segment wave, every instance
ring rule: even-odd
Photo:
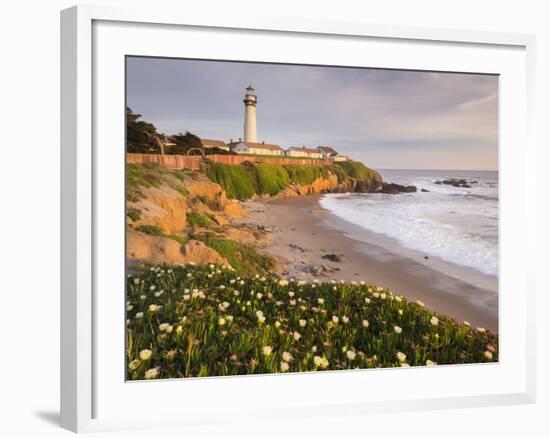
[[[475,199],[469,194],[460,194],[455,191],[448,193],[444,190],[436,193],[419,193],[395,195],[367,194],[332,194],[324,196],[320,201],[321,206],[341,219],[367,230],[395,239],[404,247],[428,255],[493,276],[498,275],[498,203],[494,195],[484,194]]]

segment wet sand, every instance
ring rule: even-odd
[[[436,261],[425,260],[419,253],[415,260],[414,251],[406,257],[396,251],[377,245],[375,239],[371,242],[359,241],[349,236],[353,234],[349,228],[353,226],[329,213],[318,205],[319,196],[314,195],[287,199],[263,201],[248,201],[244,204],[248,214],[241,222],[264,226],[271,230],[274,244],[264,247],[265,251],[282,259],[287,277],[306,280],[318,279],[322,281],[331,279],[353,281],[363,280],[392,290],[394,294],[402,295],[410,300],[421,300],[427,307],[460,321],[467,320],[473,325],[487,328],[498,333],[498,305],[497,294],[488,290],[496,285],[496,281],[487,289],[479,286],[479,282],[469,281],[469,276],[456,271],[459,276],[449,275],[431,267],[430,262],[436,266]],[[340,258],[340,262],[331,261],[321,256],[333,253]],[[318,273],[311,273],[312,267],[317,269]],[[319,272],[319,268],[324,266],[325,271]]]

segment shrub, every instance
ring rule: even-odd
[[[139,210],[133,208],[129,208],[128,210],[127,208],[127,215],[133,222],[137,221],[141,218]]]
[[[228,165],[212,162],[207,169],[206,173],[209,178],[224,188],[228,197],[233,199],[246,200],[253,196],[256,192],[253,182],[247,174],[244,168],[239,165]]]
[[[263,274],[273,269],[274,265],[274,260],[270,257],[259,252],[256,248],[251,245],[238,242],[233,240],[211,236],[205,238],[204,243],[216,251],[223,257],[227,259],[231,266],[238,272],[244,275],[252,275],[258,273]]]
[[[191,213],[187,213],[187,220],[188,224],[194,227],[210,228],[212,225],[212,219],[206,215],[198,212],[189,212]]]
[[[160,227],[155,225],[141,225],[136,228],[137,232],[138,231],[151,236],[164,236],[165,234],[164,230]]]

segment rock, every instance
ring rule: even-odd
[[[127,256],[130,261],[145,261],[155,263],[161,263],[163,262],[177,264],[192,262],[199,264],[218,263],[229,267],[228,261],[222,257],[214,250],[208,247],[202,242],[194,240],[189,241],[186,245],[182,245],[174,240],[161,236],[152,236],[141,233],[131,229],[127,230]]]
[[[433,183],[440,185],[450,185],[454,187],[465,188],[471,188],[471,184],[477,184],[478,182],[474,180],[468,181],[465,179],[447,178],[449,179],[439,180],[438,180]]]
[[[421,192],[431,192],[429,190],[423,188],[422,187]]]
[[[290,244],[289,247],[293,249],[295,249],[303,253],[305,252],[305,249],[301,247],[298,245],[294,244]]]
[[[409,193],[418,191],[416,190],[418,189],[414,186],[406,186],[394,183],[388,183],[384,182],[381,187],[378,191],[379,193],[390,194]]]
[[[428,256],[424,256],[424,260],[425,258],[426,260],[430,258]]]
[[[244,209],[240,203],[236,201],[228,201],[224,207],[224,212],[228,217],[233,218],[241,218],[246,217],[246,213]]]
[[[341,257],[336,254],[326,254],[321,257],[324,259],[331,260],[329,261],[340,263],[341,261]]]

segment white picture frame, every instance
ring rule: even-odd
[[[201,16],[182,11],[147,10],[143,11],[91,6],[77,6],[61,12],[61,312],[61,426],[76,432],[206,424],[216,415],[216,421],[243,421],[251,416],[268,419],[283,415],[302,417],[368,413],[530,403],[535,399],[534,283],[532,271],[535,236],[535,147],[532,130],[534,102],[534,36],[528,35],[379,25],[249,17],[229,21],[214,14]],[[223,394],[227,391],[273,391],[278,408],[268,405],[256,406],[238,398],[227,413],[213,403],[211,411],[205,409],[207,401],[197,397],[193,413],[185,408],[163,413],[163,407],[148,408],[148,414],[110,410],[106,398],[112,399],[112,404],[121,404],[122,398],[142,394],[145,400],[164,394],[169,398],[181,390],[182,381],[146,382],[147,386],[123,382],[124,370],[114,370],[108,378],[110,363],[104,359],[111,356],[105,334],[109,332],[111,318],[98,318],[98,310],[109,301],[97,299],[98,290],[108,283],[121,286],[118,302],[123,309],[124,283],[117,283],[116,276],[103,275],[104,250],[98,236],[107,234],[100,211],[106,211],[105,188],[120,180],[119,156],[97,155],[97,146],[108,130],[101,128],[103,113],[97,111],[109,104],[96,92],[106,74],[112,74],[112,88],[124,82],[118,68],[103,70],[104,63],[95,63],[105,53],[106,59],[120,59],[120,53],[130,54],[121,43],[130,35],[138,37],[141,26],[151,34],[176,32],[180,29],[200,32],[203,37],[210,33],[234,32],[238,38],[336,38],[339,44],[359,44],[363,41],[382,42],[387,45],[431,46],[458,51],[452,63],[441,58],[423,65],[427,70],[447,70],[459,64],[461,49],[484,50],[502,53],[502,60],[490,67],[491,59],[476,59],[485,66],[481,71],[501,74],[507,62],[514,81],[504,85],[515,92],[502,103],[501,125],[517,114],[514,125],[501,127],[506,131],[501,148],[501,169],[515,162],[519,164],[516,187],[506,183],[511,176],[501,171],[502,189],[510,193],[510,200],[525,200],[516,213],[504,208],[502,213],[507,219],[507,239],[500,248],[516,248],[521,252],[516,274],[504,278],[518,290],[516,297],[507,293],[501,301],[501,314],[505,319],[517,312],[517,332],[512,332],[505,323],[502,328],[502,359],[497,368],[461,366],[462,378],[489,380],[490,375],[500,373],[492,386],[488,384],[478,392],[441,389],[426,396],[412,386],[406,394],[381,398],[369,398],[345,392],[367,378],[389,373],[397,385],[406,383],[414,373],[415,380],[433,379],[441,382],[461,378],[453,368],[375,371],[321,373],[322,377],[312,373],[284,376],[284,380],[268,376],[232,378],[190,379],[185,389],[188,394]],[[299,403],[287,405],[277,388],[300,388],[307,393]],[[104,389],[121,376],[120,386],[132,387],[130,395]],[[319,400],[315,390],[321,383],[333,396],[330,402]],[[279,59],[272,46],[266,46],[263,56],[269,59]],[[511,150],[507,140],[521,140],[521,150]],[[115,107],[112,114],[123,116],[123,107]],[[252,50],[247,60],[257,60],[258,52]],[[108,55],[104,40],[107,36],[111,43]],[[155,38],[151,38],[149,50],[155,50]],[[522,222],[522,237],[514,233]],[[332,392],[338,386],[345,389],[343,394]],[[97,26],[104,22],[106,37]],[[199,44],[194,53],[208,48]],[[120,186],[113,194],[124,193]],[[111,241],[120,241],[120,232]],[[133,28],[121,31],[116,26]],[[501,380],[501,391],[496,385]]]

